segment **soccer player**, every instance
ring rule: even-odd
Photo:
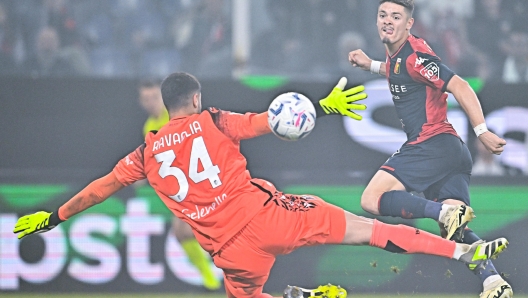
[[[172,222],[172,229],[177,239],[187,256],[189,260],[199,271],[202,277],[203,285],[207,290],[213,291],[221,288],[221,283],[216,277],[211,264],[195,237],[190,226],[175,216]],[[163,103],[160,87],[160,82],[152,80],[141,81],[138,89],[140,106],[147,112],[149,116],[143,127],[143,135],[146,136],[151,131],[157,131],[169,121],[169,115]]]
[[[157,131],[169,121],[169,115],[163,103],[160,87],[161,82],[154,80],[145,80],[140,82],[138,89],[139,101],[142,108],[148,113],[148,117],[144,124],[143,129],[143,135],[146,136],[150,131],[155,130]]]
[[[410,218],[430,218],[438,221],[444,236],[457,242],[474,243],[480,241],[479,237],[465,225],[473,218],[473,211],[470,206],[469,183],[472,166],[472,160],[468,149],[447,119],[447,96],[446,91],[452,93],[468,116],[478,138],[490,153],[499,154],[504,150],[505,141],[487,129],[481,107],[476,95],[469,84],[444,65],[429,46],[426,41],[409,33],[414,21],[412,17],[414,6],[413,0],[380,0],[377,16],[377,26],[379,35],[386,48],[387,54],[386,62],[373,61],[360,49],[350,52],[348,58],[353,66],[387,77],[394,104],[407,138],[402,147],[385,162],[371,180],[362,194],[361,203],[364,210],[376,215]],[[473,270],[483,283],[483,291],[480,297],[509,297],[513,295],[511,286],[499,275],[491,261],[485,267]],[[425,199],[410,193],[411,191],[424,192]]]
[[[201,246],[211,255],[216,266],[224,271],[224,283],[228,297],[272,297],[261,292],[277,255],[287,254],[301,246],[328,244],[369,245],[398,253],[423,253],[455,259],[475,267],[483,266],[488,260],[503,251],[508,242],[503,238],[471,245],[456,243],[432,234],[403,225],[390,225],[355,215],[312,195],[292,195],[279,192],[271,182],[251,177],[246,167],[246,159],[240,152],[240,141],[270,133],[266,112],[239,114],[211,108],[202,111],[200,84],[194,76],[186,73],[173,73],[163,80],[161,87],[162,96],[171,120],[157,132],[149,132],[143,144],[119,161],[110,173],[92,182],[53,213],[39,212],[21,217],[13,229],[20,239],[31,234],[47,231],[76,214],[94,205],[102,202],[118,190],[139,180],[147,179],[160,198],[175,215],[190,225]],[[350,109],[363,109],[366,107],[353,102],[367,97],[362,86],[343,91],[346,80],[342,80],[329,96],[316,103],[319,114],[336,113],[357,117]],[[284,297],[313,297],[322,291],[329,297],[346,297],[346,290],[329,285],[310,290],[287,286]]]

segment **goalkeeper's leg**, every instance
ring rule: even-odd
[[[426,254],[439,256],[458,260],[474,268],[478,268],[486,264],[490,258],[494,258],[505,249],[508,243],[506,239],[502,238],[489,242],[482,242],[475,245],[457,243],[445,239],[433,234],[418,229],[403,225],[391,225],[380,222],[355,215],[345,211],[346,223],[346,230],[343,244],[358,245],[367,245],[378,247],[393,253],[419,254]]]
[[[326,225],[316,222],[329,229],[332,236],[334,231],[341,231],[340,237],[324,243],[329,244],[368,245],[381,248],[393,253],[420,254],[435,255],[460,261],[475,269],[484,266],[488,260],[495,257],[505,249],[508,243],[506,239],[500,238],[490,242],[480,242],[472,245],[459,243],[445,239],[439,236],[405,225],[390,225],[378,221],[355,215],[349,212],[341,210],[344,214],[345,222],[339,220],[340,215],[333,212],[330,217],[322,217],[331,223]],[[315,297],[328,289],[328,297],[346,297],[346,291],[339,291],[340,286],[322,286],[312,290],[289,285],[284,292],[284,298]],[[314,212],[314,216],[310,217],[314,222],[317,216]],[[344,225],[344,229],[339,228]]]
[[[191,228],[188,224],[175,217],[172,224],[174,233],[190,261],[199,271],[203,280],[203,286],[208,290],[216,290],[221,287],[221,283],[215,276],[213,270],[212,263],[195,238]]]

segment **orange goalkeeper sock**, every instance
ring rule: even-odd
[[[441,256],[441,257],[452,258],[455,251],[456,243],[424,231],[403,225],[390,225],[374,220],[373,230],[370,242],[370,245],[395,253],[417,254],[418,253]]]

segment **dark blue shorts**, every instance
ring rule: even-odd
[[[380,169],[392,175],[396,178],[405,186],[407,191],[423,192],[426,199],[440,202],[446,199],[456,199],[464,202],[470,206],[469,187],[470,178],[472,167],[472,159],[469,151],[465,143],[456,136],[449,134],[440,134],[418,144],[411,145],[405,144],[395,153],[390,157]]]

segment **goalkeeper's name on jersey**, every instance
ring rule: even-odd
[[[153,152],[162,149],[166,146],[170,146],[182,143],[185,138],[189,137],[199,132],[203,132],[200,124],[197,120],[189,124],[189,131],[178,132],[166,135],[162,135],[160,139],[154,142],[153,147]]]

